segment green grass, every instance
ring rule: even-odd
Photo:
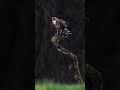
[[[43,81],[45,82],[36,81],[35,86],[35,90],[85,90],[85,85],[83,84],[63,84],[57,83],[50,81]]]

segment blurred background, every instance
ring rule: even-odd
[[[0,53],[1,51],[0,58],[1,62],[0,63],[0,75],[1,85],[0,90],[29,90],[34,89],[34,74],[36,79],[48,78],[49,79],[55,80],[59,82],[72,82],[73,78],[71,74],[67,69],[70,62],[67,61],[67,58],[60,54],[52,44],[50,40],[54,34],[53,29],[51,26],[51,16],[57,16],[69,22],[73,35],[68,39],[61,43],[63,46],[74,53],[79,57],[80,62],[80,68],[84,79],[84,59],[85,57],[85,62],[91,65],[99,71],[100,71],[104,81],[104,90],[120,90],[119,84],[120,80],[120,69],[119,71],[120,65],[120,32],[119,34],[120,27],[119,23],[120,19],[120,15],[119,11],[120,9],[119,0],[91,0],[93,1],[88,0],[84,1],[80,0],[65,0],[36,0],[34,5],[34,1],[28,0],[20,0],[16,1],[4,0],[0,0],[0,7],[1,15],[0,13],[1,27],[1,45]],[[36,60],[34,61],[34,48],[36,52],[35,51]],[[35,35],[36,40],[34,38],[34,31],[36,32]],[[84,33],[84,25],[85,23],[85,36]],[[84,23],[84,17],[87,21]],[[35,49],[34,46],[34,39],[35,41]],[[89,88],[91,90],[91,83]],[[84,35],[85,37],[85,44],[84,41]],[[35,62],[35,70],[34,69],[34,64]],[[35,15],[33,14],[35,9]],[[85,50],[83,49],[85,45]],[[86,19],[84,16],[85,13]]]
[[[59,82],[73,83],[74,81],[74,77],[70,70],[68,70],[68,68],[71,62],[68,58],[59,52],[58,52],[54,46],[51,41],[52,36],[55,34],[54,29],[51,24],[51,17],[55,16],[69,22],[69,26],[71,29],[73,35],[69,38],[60,43],[60,44],[71,52],[77,55],[79,60],[80,64],[79,63],[81,73],[84,80],[85,72],[85,38],[84,34],[85,24],[85,0],[43,0],[36,0],[35,3],[35,58],[36,56],[35,63],[35,79],[48,79],[53,80]]]

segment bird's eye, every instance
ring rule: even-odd
[[[53,20],[56,20],[56,17],[52,17]]]

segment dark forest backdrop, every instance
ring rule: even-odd
[[[0,0],[0,20],[1,24],[0,29],[0,46],[1,44],[0,51],[0,78],[1,84],[0,90],[34,90],[34,65],[35,61],[33,55],[34,57],[34,25],[37,25],[40,33],[36,33],[36,39],[37,44],[36,45],[36,61],[41,56],[47,56],[46,52],[41,53],[43,48],[39,48],[44,46],[43,43],[48,43],[44,51],[48,50],[53,52],[50,56],[55,55],[60,57],[55,61],[51,61],[58,57],[52,57],[55,58],[45,61],[42,60],[43,63],[48,62],[54,62],[56,66],[54,66],[48,64],[41,64],[40,59],[35,68],[41,68],[41,70],[36,70],[36,77],[42,77],[43,75],[48,76],[48,74],[44,69],[45,65],[49,67],[49,68],[45,68],[47,71],[51,68],[51,70],[55,72],[55,68],[60,62],[60,69],[66,70],[62,65],[68,65],[67,59],[63,59],[62,55],[56,51],[52,44],[46,40],[52,37],[51,32],[52,28],[50,25],[51,16],[55,15],[64,19],[69,22],[72,28],[78,28],[81,30],[75,29],[73,31],[73,36],[69,39],[64,42],[65,47],[74,52],[77,56],[82,55],[84,59],[84,54],[78,54],[83,53],[81,49],[83,48],[84,44],[81,44],[84,36],[81,32],[85,32],[80,28],[85,28],[80,24],[84,24],[82,21],[82,13],[79,15],[75,13],[79,13],[83,10],[81,9],[76,9],[82,7],[79,5],[84,5],[78,0],[70,1],[66,4],[69,5],[71,12],[64,12],[62,5],[64,6],[66,11],[67,6],[64,5],[64,3],[62,4],[63,0],[58,0],[62,3],[60,5],[59,2],[55,3],[54,1],[44,0],[39,1],[40,7],[37,8],[43,8],[38,11],[42,13],[37,12],[36,16],[41,16],[40,18],[36,17],[36,22],[39,22],[38,25],[34,23],[34,1],[28,0],[12,0],[14,1],[6,0]],[[85,42],[85,50],[86,54],[85,57],[86,63],[89,63],[101,72],[105,83],[105,90],[120,90],[119,84],[120,80],[119,75],[120,77],[120,69],[119,71],[120,65],[120,32],[119,34],[120,27],[119,23],[120,19],[120,15],[119,11],[120,9],[119,0],[92,0],[86,1],[86,15],[90,18],[88,23],[87,21],[85,24],[86,29],[85,34],[86,39]],[[79,40],[78,36],[81,39],[79,43],[75,40]],[[50,33],[44,34],[48,29]],[[79,31],[81,35],[77,36]],[[40,41],[44,38],[46,41]],[[74,13],[74,10],[79,11]],[[52,48],[49,50],[48,46]],[[47,36],[41,36],[43,35],[49,35]],[[41,38],[41,40],[37,40],[37,39]],[[79,60],[84,60],[83,58]],[[53,75],[51,73],[50,77]],[[65,2],[69,0],[65,0]],[[49,13],[45,11],[49,11]],[[74,45],[71,43],[75,43]],[[75,2],[76,1],[76,5]]]
[[[64,47],[78,56],[80,64],[80,68],[82,76],[84,79],[85,69],[84,71],[85,57],[85,41],[84,34],[85,20],[84,22],[85,16],[85,0],[44,0],[36,0],[35,5],[35,55],[36,59],[35,68],[35,78],[41,78],[39,79],[45,78],[52,79],[57,81],[66,82],[71,82],[74,78],[75,77],[71,76],[72,74],[68,69],[68,68],[70,64],[71,63],[69,59],[59,52],[56,49],[53,45],[51,41],[52,36],[55,34],[54,29],[51,25],[51,20],[52,16],[56,16],[68,22],[73,34],[70,38],[67,39],[62,42],[63,47]]]

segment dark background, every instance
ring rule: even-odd
[[[27,0],[22,0],[18,1],[14,0],[13,1],[5,0],[1,0],[0,3],[0,23],[1,21],[0,28],[0,82],[1,82],[0,86],[0,90],[34,90],[34,62],[35,64],[34,57],[34,35],[34,1],[31,1],[29,0],[29,4]]]
[[[85,49],[86,53],[86,56],[85,54],[86,60],[85,58],[86,63],[87,63],[91,64],[94,68],[98,69],[101,73],[104,81],[104,90],[111,90],[116,89],[114,90],[119,90],[119,83],[120,69],[119,71],[120,65],[120,43],[119,36],[120,38],[119,31],[120,30],[119,23],[119,15],[120,17],[119,10],[119,5],[117,0],[95,0],[89,1],[87,0],[86,3],[86,17],[90,18],[89,19],[89,21],[85,23],[85,27],[86,41],[85,39],[86,45]]]
[[[0,19],[1,23],[0,28],[1,31],[0,36],[1,41],[0,42],[1,46],[0,51],[0,79],[1,85],[0,90],[10,90],[8,89],[17,90],[25,90],[29,89],[33,90],[34,88],[34,74],[35,76],[34,69],[35,65],[34,52],[34,45],[35,41],[34,36],[34,24],[35,26],[34,19],[34,1],[29,1],[29,2],[26,0],[22,1],[11,1],[4,0],[0,1]],[[86,27],[85,34],[85,50],[86,54],[85,58],[86,62],[90,64],[100,71],[101,71],[103,78],[105,82],[105,90],[120,90],[119,87],[119,77],[120,69],[119,71],[120,65],[120,58],[119,27],[119,4],[118,0],[108,0],[110,1],[101,0],[97,1],[93,0],[91,1],[86,1],[86,15],[89,19],[90,20],[86,22],[85,27]],[[64,10],[60,9],[58,10],[62,10],[56,14],[50,15],[56,15],[70,22],[70,25],[74,24],[72,27],[75,27],[79,25],[75,24],[74,23],[75,23],[74,19],[71,20],[71,15],[66,14],[66,16],[63,15]],[[78,53],[78,50],[70,44],[71,45],[66,45],[66,48],[68,48],[76,54]],[[54,4],[54,1],[51,2],[42,4],[43,6],[47,4],[52,3]],[[55,53],[56,52],[54,47],[52,45],[51,47]],[[61,60],[61,64],[68,63]],[[72,38],[65,42],[68,42],[69,40],[73,41]],[[42,10],[40,14],[44,14]],[[62,14],[57,15],[61,12],[62,12]],[[78,14],[76,14],[76,16],[72,17],[75,18]],[[82,17],[78,17],[75,19],[80,18]],[[77,48],[79,48],[80,49],[81,48],[77,46]],[[40,38],[42,34],[43,35],[41,32]],[[76,34],[77,30],[76,32],[73,32]],[[76,45],[80,45],[82,44],[78,44]],[[49,7],[46,8],[49,9]],[[41,26],[40,29],[42,29]],[[50,5],[53,6],[55,5]],[[49,23],[51,22],[46,22]],[[79,23],[81,22],[76,22]],[[40,66],[43,67],[45,66]]]
[[[72,73],[68,68],[71,62],[71,60],[69,59],[64,55],[58,51],[57,50],[54,46],[51,41],[51,39],[54,35],[56,33],[54,29],[51,24],[51,19],[53,16],[57,16],[57,17],[69,22],[72,34],[73,35],[69,38],[61,42],[62,46],[69,50],[71,52],[77,55],[80,63],[80,70],[83,78],[84,80],[85,72],[85,68],[84,70],[85,64],[85,44],[84,39],[85,41],[84,35],[85,27],[84,29],[85,21],[85,1],[83,0],[69,0],[69,4],[67,0],[43,0],[45,1],[36,0],[35,6],[36,4],[35,13],[35,36],[36,34],[35,41],[35,55],[36,59],[35,68],[35,78],[38,79],[46,79],[44,78],[50,79],[61,82],[72,82],[74,81],[74,77],[72,74]]]

